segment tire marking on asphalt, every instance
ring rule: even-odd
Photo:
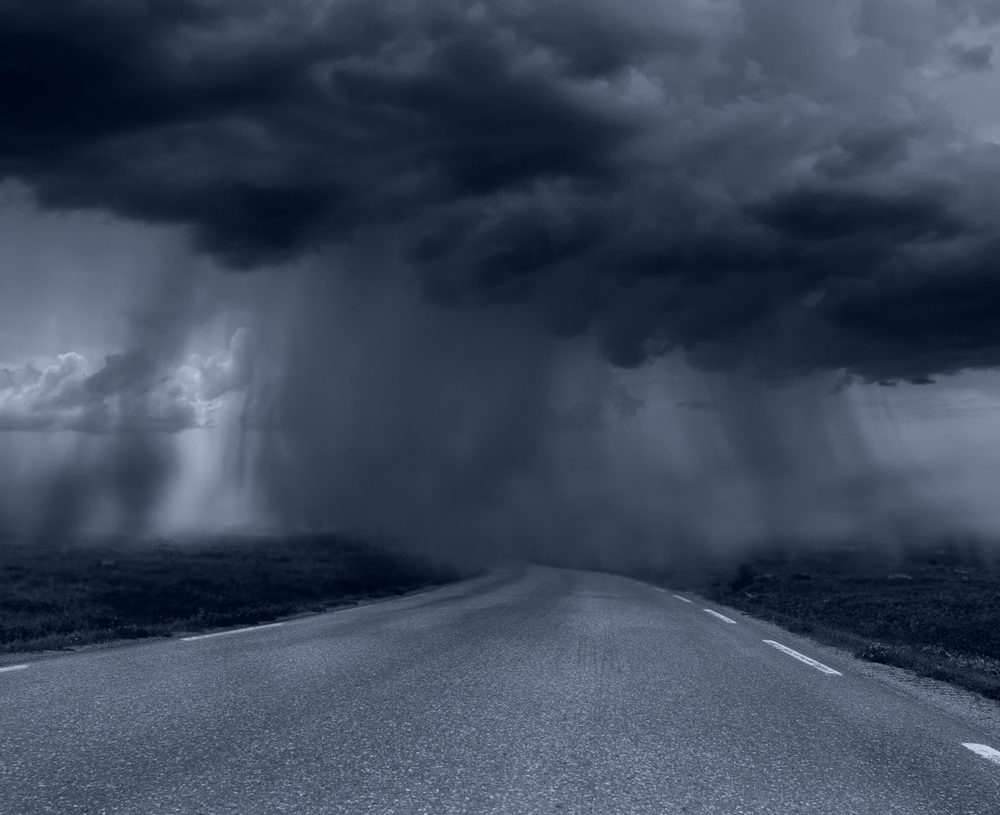
[[[982,757],[997,764],[1000,764],[1000,751],[992,748],[986,745],[974,743],[964,743],[961,745]]]
[[[680,595],[674,594],[673,597],[686,603],[692,603],[693,601]]]
[[[816,669],[825,674],[831,675],[842,676],[842,673],[834,669],[796,651],[776,641],[764,639],[763,642],[792,657]]]
[[[705,608],[707,609],[703,609],[705,612],[727,623],[732,624],[736,624],[736,621],[725,616],[713,610]]]
[[[18,671],[23,670],[28,668],[30,666],[27,664],[19,664],[15,665],[0,667],[0,673]]]
[[[180,638],[182,641],[187,642],[211,638],[252,632],[284,625],[281,621],[257,626],[234,629],[206,634],[189,636]]]

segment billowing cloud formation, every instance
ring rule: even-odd
[[[224,396],[247,387],[250,371],[246,331],[236,331],[225,352],[207,356],[192,354],[183,364],[168,372],[159,371],[148,354],[138,351],[108,356],[95,372],[84,357],[76,353],[61,354],[51,365],[41,368],[30,364],[11,368],[0,368],[0,430],[77,430],[96,433],[123,431],[176,431],[209,425]]]
[[[937,373],[1000,365],[1000,229],[991,200],[1000,178],[1000,147],[963,131],[936,99],[934,76],[987,69],[1000,16],[993,0],[682,0],[554,0],[548,2],[437,0],[292,0],[279,4],[240,0],[178,0],[165,5],[76,0],[52,7],[22,0],[0,0],[0,95],[6,100],[0,142],[0,174],[30,183],[42,204],[55,207],[101,207],[133,218],[190,225],[196,245],[237,268],[279,262],[374,227],[392,235],[428,296],[451,304],[521,302],[558,334],[592,333],[609,360],[627,367],[674,348],[705,369],[746,369],[777,377],[828,368],[873,380],[923,380]],[[131,361],[109,362],[107,379]]]

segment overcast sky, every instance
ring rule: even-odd
[[[832,399],[853,381],[850,414],[870,428],[916,423],[930,448],[941,433],[987,439],[994,429],[1000,359],[1000,215],[1000,6],[992,0],[538,0],[388,0],[286,0],[176,0],[166,3],[0,1],[0,319],[0,428],[100,432],[139,426],[174,432],[204,426],[234,394],[257,405],[263,370],[300,370],[281,354],[295,353],[315,380],[331,358],[355,366],[345,347],[372,348],[411,320],[423,337],[411,346],[444,359],[449,342],[478,349],[477,377],[501,354],[517,360],[526,393],[580,352],[611,372],[601,399],[610,406],[651,379],[675,385],[639,396],[682,414],[711,413],[719,398],[713,376],[787,387],[808,380]],[[330,402],[270,374],[269,411],[244,422],[260,426]],[[332,331],[329,316],[349,302],[373,304],[394,320],[378,337]],[[453,368],[375,350],[375,365],[427,367],[431,394]],[[495,433],[495,402],[481,431]],[[431,414],[431,397],[415,400]]]

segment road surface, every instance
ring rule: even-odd
[[[41,813],[192,813],[246,815],[286,813],[657,813],[871,813],[998,815],[1000,807],[1000,733],[993,722],[949,713],[862,673],[850,658],[832,659],[805,640],[695,598],[605,574],[531,567],[507,570],[431,592],[241,632],[74,653],[0,671],[0,812],[18,815]]]

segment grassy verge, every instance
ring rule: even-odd
[[[459,576],[401,553],[334,536],[303,536],[281,539],[217,539],[206,542],[93,542],[60,548],[0,542],[0,653],[57,649],[115,640],[141,638],[224,626],[259,623],[295,613],[317,611],[365,599],[396,595],[453,579]]]
[[[848,648],[858,657],[913,670],[921,675],[950,682],[994,699],[1000,699],[1000,560],[974,547],[949,546],[902,553],[855,549],[790,553],[772,552],[687,584],[713,599],[830,644]]]

